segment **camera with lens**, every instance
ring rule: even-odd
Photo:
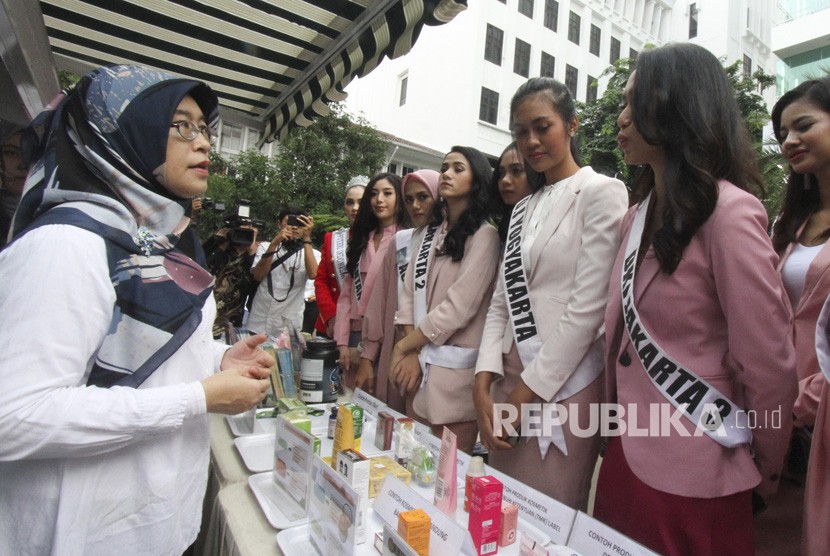
[[[229,228],[228,239],[232,245],[245,246],[249,245],[254,241],[255,235],[255,231],[250,227],[262,228],[265,224],[263,221],[254,219],[250,217],[250,201],[246,199],[240,199],[238,205],[236,214],[226,215],[223,226]]]

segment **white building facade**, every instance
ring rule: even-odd
[[[661,45],[669,42],[690,41],[700,44],[729,63],[739,59],[750,72],[760,67],[774,75],[776,58],[770,47],[772,26],[779,13],[773,0],[544,0],[469,0],[468,9],[446,26],[424,28],[411,53],[398,59],[384,61],[370,74],[348,85],[346,107],[350,113],[359,113],[380,130],[429,151],[446,152],[454,144],[474,146],[494,159],[511,140],[509,128],[509,103],[514,92],[527,78],[546,74],[568,85],[578,101],[588,101],[603,94],[607,80],[597,79],[612,62],[621,57],[635,57],[647,45]],[[406,158],[410,151],[399,149],[390,157],[390,170],[425,167]]]

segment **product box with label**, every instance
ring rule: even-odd
[[[502,482],[490,475],[474,478],[472,482],[472,492],[470,496],[470,507],[468,529],[472,537],[478,556],[483,556],[497,553],[498,547],[502,505],[503,487]]]
[[[369,498],[375,498],[380,490],[387,475],[391,474],[406,484],[410,485],[412,475],[408,470],[399,464],[390,457],[386,456],[377,456],[370,459],[369,494]]]
[[[365,532],[369,502],[368,492],[369,488],[370,460],[360,453],[351,449],[341,451],[337,454],[336,465],[336,470],[341,474],[360,497],[360,502],[358,508],[356,524],[356,534],[358,539],[362,539]]]

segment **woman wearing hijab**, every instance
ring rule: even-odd
[[[367,391],[397,411],[405,414],[408,405],[411,411],[412,395],[406,396],[392,383],[389,374],[389,361],[394,343],[403,337],[402,331],[395,327],[394,316],[398,306],[398,296],[403,287],[403,278],[413,250],[420,244],[424,232],[432,217],[433,206],[438,196],[439,173],[435,170],[423,169],[407,174],[403,179],[401,189],[404,204],[413,227],[398,231],[395,235],[393,247],[386,250],[375,285],[377,294],[371,297],[368,301],[362,324],[362,340],[363,346],[355,385]]]
[[[58,97],[34,122],[29,132],[31,171],[13,226],[13,240],[0,255],[0,348],[0,516],[0,537],[6,554],[181,554],[197,536],[207,476],[209,439],[207,412],[236,413],[255,405],[264,395],[271,357],[257,348],[262,336],[225,348],[213,343],[210,329],[216,313],[210,273],[175,247],[187,225],[191,198],[206,191],[208,156],[218,112],[216,95],[204,84],[138,66],[114,66],[91,71],[70,93]]]

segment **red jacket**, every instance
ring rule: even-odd
[[[314,280],[316,300],[319,312],[315,327],[318,333],[326,334],[326,323],[336,315],[337,302],[340,294],[340,288],[336,278],[335,270],[331,248],[332,232],[327,232],[324,237],[324,241],[321,252],[321,258],[316,276]]]

